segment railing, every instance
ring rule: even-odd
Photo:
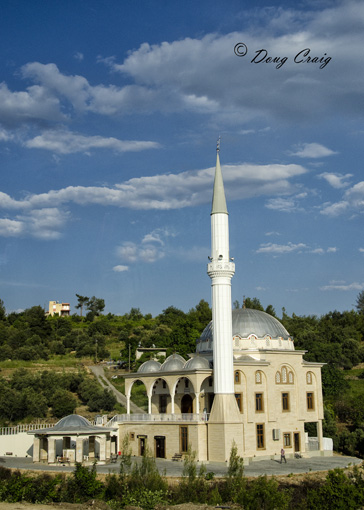
[[[54,424],[39,423],[35,424],[31,424],[20,424],[16,426],[10,427],[4,427],[0,428],[0,435],[15,435],[19,433],[26,432],[33,430],[43,429],[52,427]]]
[[[188,413],[184,414],[126,414],[116,415],[108,422],[106,426],[109,427],[117,423],[128,422],[135,422],[139,421],[146,422],[173,422],[188,421],[203,422],[207,422],[209,418],[209,414],[203,413],[199,414],[193,413]]]

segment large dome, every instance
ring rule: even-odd
[[[257,349],[277,349],[294,350],[292,339],[287,331],[281,323],[274,317],[262,311],[251,309],[240,308],[232,310],[232,329],[234,345],[234,350]],[[197,341],[197,352],[207,352],[212,351],[212,344],[213,324],[212,320],[204,330],[201,336]]]

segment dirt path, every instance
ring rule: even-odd
[[[104,371],[104,367],[96,365],[94,366],[90,366],[88,367],[94,374],[100,383],[103,387],[111,390],[115,396],[118,402],[126,408],[127,406],[127,400],[125,395],[120,392],[109,382],[105,376]],[[139,414],[145,414],[145,411],[136,405],[130,400],[130,409],[132,413]]]

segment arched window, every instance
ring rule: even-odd
[[[262,382],[262,373],[259,369],[257,372],[256,370],[255,376],[255,380],[256,384],[261,384]]]
[[[306,376],[306,380],[307,384],[312,384],[312,372],[307,372]]]
[[[291,384],[293,384],[294,381],[293,372],[290,371],[288,375],[288,382]]]
[[[277,384],[280,384],[281,382],[281,375],[279,371],[276,372],[275,380]]]
[[[235,371],[234,376],[234,381],[237,385],[238,384],[241,382],[240,371]]]
[[[283,367],[282,370],[282,381],[283,383],[287,383],[287,371],[286,367]]]

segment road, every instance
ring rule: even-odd
[[[244,474],[248,477],[257,477],[263,475],[273,475],[277,476],[288,475],[292,473],[297,474],[326,471],[336,468],[345,468],[351,465],[360,465],[363,460],[354,457],[350,457],[339,455],[335,455],[330,457],[318,457],[295,459],[287,458],[287,464],[281,464],[276,460],[264,460],[256,461],[244,466]],[[33,463],[31,457],[26,458],[12,457],[0,457],[0,466],[11,468],[39,471],[52,472],[71,472],[75,470],[74,466],[52,465],[37,463]],[[184,465],[182,461],[175,462],[170,460],[160,459],[156,459],[156,464],[158,469],[161,474],[165,473],[167,477],[181,477]],[[207,472],[213,472],[216,477],[222,477],[226,475],[228,467],[227,463],[204,462]],[[112,473],[118,473],[120,470],[120,458],[117,463],[101,464],[96,465],[97,472],[105,474]],[[140,463],[142,457],[133,457],[133,462]],[[197,464],[198,470],[202,463],[198,462]]]
[[[105,375],[104,371],[104,367],[99,365],[96,365],[88,367],[94,374],[102,386],[112,391],[116,398],[118,402],[126,408],[127,406],[127,401],[126,396],[117,390],[108,380]],[[130,409],[131,413],[140,414],[145,414],[145,411],[136,405],[130,400]]]

